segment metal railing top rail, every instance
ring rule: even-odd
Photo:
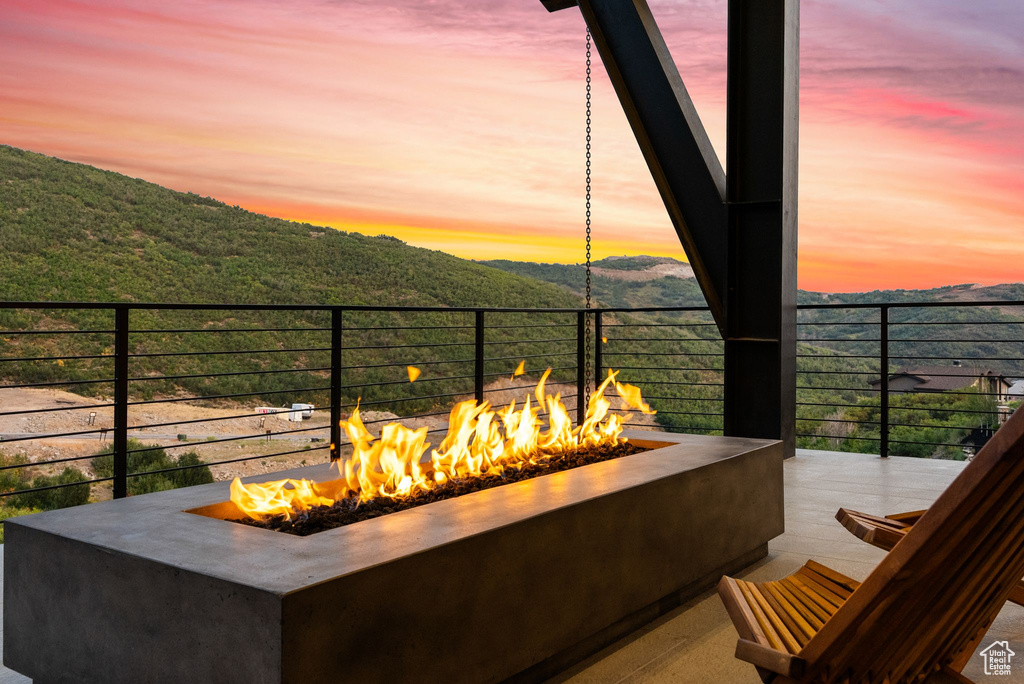
[[[513,313],[577,313],[583,311],[611,313],[690,312],[710,312],[707,306],[597,307],[506,307],[478,306],[402,305],[310,304],[260,304],[170,303],[148,302],[80,302],[0,301],[0,309],[77,309],[108,310],[118,308],[134,310],[293,311],[322,311],[327,312],[337,309],[349,311],[442,312],[454,312],[473,313],[479,311]],[[1024,306],[1024,300],[979,300],[975,301],[927,301],[842,303],[838,302],[797,304],[797,310],[908,308],[927,308]],[[82,332],[112,333],[112,330]]]
[[[13,309],[68,309],[109,310],[119,308],[133,310],[199,310],[222,311],[316,311],[329,312],[334,310],[355,311],[435,312],[452,312],[473,313],[480,311],[510,313],[574,313],[587,310],[581,307],[467,307],[463,306],[451,307],[432,305],[406,305],[384,306],[380,305],[326,304],[223,304],[201,303],[189,304],[181,303],[99,302],[56,302],[0,301],[0,308]]]

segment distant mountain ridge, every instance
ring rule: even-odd
[[[670,257],[641,256],[613,256],[591,263],[595,295],[602,304],[609,306],[691,306],[704,304],[704,300],[689,264]],[[890,302],[945,301],[1024,301],[1024,283],[1008,283],[989,286],[962,284],[919,290],[898,289],[869,291],[856,293],[831,293],[800,290],[797,298],[800,304],[825,303],[848,304]],[[509,272],[543,280],[565,287],[578,294],[583,292],[586,271],[582,264],[554,264],[500,260],[478,262]]]
[[[919,302],[929,301],[959,302],[993,301],[1024,301],[1024,283],[1006,283],[988,286],[973,284],[961,284],[925,289],[907,289],[879,290],[856,293],[830,293],[806,291],[800,291],[800,303],[815,303],[819,302],[832,303]]]
[[[613,307],[646,306],[703,306],[705,301],[689,264],[669,257],[635,256],[615,256],[592,262],[592,288],[594,296],[600,304]],[[583,293],[585,288],[585,267],[581,264],[554,264],[500,260],[478,262],[514,274],[549,282],[561,286],[578,295]]]

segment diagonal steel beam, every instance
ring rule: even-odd
[[[799,9],[799,0],[729,0],[728,42],[727,145],[728,177],[723,171],[645,0],[540,0],[550,12],[578,5],[594,36],[594,40],[725,342],[724,431],[726,435],[782,439],[787,457],[795,452],[795,399]]]
[[[578,5],[592,33],[595,45],[605,66],[712,313],[724,336],[726,323],[725,306],[728,254],[727,245],[726,176],[656,23],[645,0],[541,0],[550,12]]]

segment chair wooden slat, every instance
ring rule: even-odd
[[[784,594],[776,583],[766,583],[762,588],[763,592],[790,627],[790,630],[800,642],[802,648],[823,623],[819,623],[817,629],[809,622],[800,608]]]
[[[739,632],[741,638],[754,641],[762,645],[771,645],[770,641],[761,628],[760,624],[750,608],[737,580],[724,576],[719,586],[719,593],[734,624]]]
[[[799,628],[777,601],[761,586],[750,583],[749,587],[753,596],[775,628],[790,653],[796,654],[809,641],[809,637],[801,639],[798,635]]]
[[[845,601],[845,597],[836,594],[812,579],[807,573],[798,571],[798,573],[790,578],[795,583],[801,586],[805,591],[810,592],[824,600],[834,608],[840,607]]]
[[[815,593],[810,591],[806,584],[797,580],[791,576],[781,580],[782,584],[806,602],[812,603],[824,621],[826,621],[836,612],[837,607]]]
[[[841,605],[852,592],[852,590],[844,586],[834,582],[827,577],[805,565],[799,572],[807,581],[817,588],[821,589],[823,594],[833,602],[836,606]]]
[[[852,593],[860,584],[860,583],[833,570],[813,560],[808,560],[805,567],[826,578],[835,584]]]
[[[739,585],[745,602],[749,607],[761,631],[767,638],[767,645],[774,649],[786,652],[790,652],[783,638],[777,631],[771,620],[765,613],[764,610],[753,594],[750,589],[750,583],[743,582]]]
[[[798,587],[787,578],[784,578],[778,582],[780,589],[787,592],[799,601],[801,605],[814,614],[815,616],[823,625],[834,612],[834,608],[830,610],[822,606],[809,596],[804,594]]]
[[[795,595],[781,582],[777,582],[772,585],[774,590],[785,596],[789,603],[799,611],[813,632],[815,632],[822,627],[827,616],[821,617],[812,609],[812,607]]]

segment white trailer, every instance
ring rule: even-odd
[[[288,420],[292,422],[301,422],[312,417],[313,412],[315,408],[313,404],[299,403],[293,403],[288,414]]]

